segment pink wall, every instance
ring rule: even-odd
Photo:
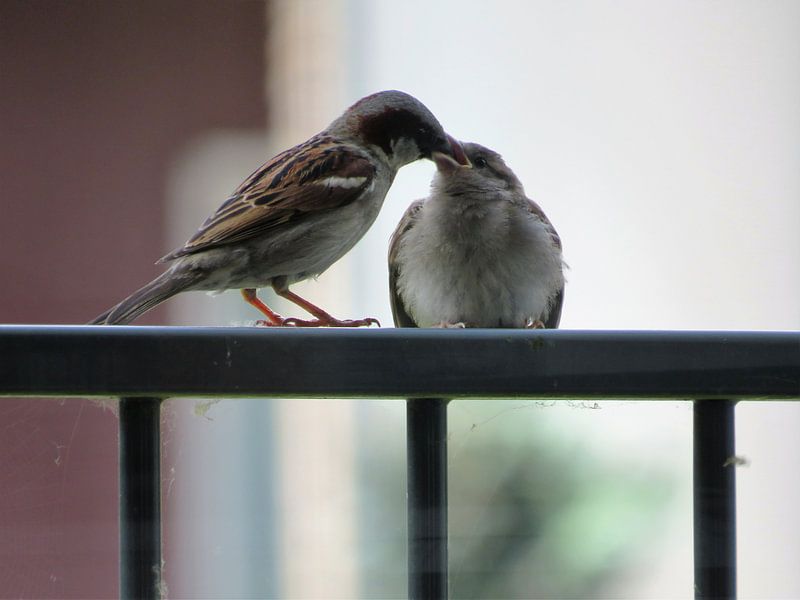
[[[262,129],[265,121],[263,96],[265,3],[163,0],[134,2],[4,0],[0,5],[0,197],[3,215],[0,219],[0,323],[84,323],[160,270],[152,264],[162,253],[165,171],[174,153],[200,131],[215,128]],[[37,598],[107,598],[117,596],[117,423],[114,415],[85,400],[0,400],[0,597]],[[143,324],[164,322],[157,309],[142,319]]]

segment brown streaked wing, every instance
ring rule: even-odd
[[[415,225],[415,219],[424,204],[424,200],[417,200],[411,204],[401,219],[390,239],[388,259],[389,273],[390,303],[394,322],[396,327],[413,328],[419,327],[406,310],[402,299],[397,291],[397,280],[399,276],[399,266],[397,262],[397,254],[399,250],[400,239]]]
[[[376,171],[369,159],[355,149],[341,144],[328,137],[316,136],[303,144],[278,155],[251,174],[187,242],[183,247],[164,257],[163,261],[215,247],[243,241],[259,235],[312,213],[341,207],[355,200],[371,183]],[[330,177],[364,179],[350,187],[324,183]]]

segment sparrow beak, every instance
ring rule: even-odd
[[[432,153],[432,159],[436,163],[438,171],[450,173],[459,168],[471,168],[472,166],[465,153],[459,141],[448,135],[446,136],[451,148],[451,154],[436,151]]]

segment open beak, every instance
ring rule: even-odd
[[[471,168],[472,166],[465,154],[461,143],[447,134],[447,138],[451,148],[451,154],[436,151],[432,153],[432,159],[436,163],[438,171],[447,172],[452,172],[459,168]]]

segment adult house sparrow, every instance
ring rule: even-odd
[[[559,327],[565,281],[560,239],[552,225],[538,205],[526,197],[522,184],[497,153],[476,143],[462,144],[472,168],[465,168],[445,155],[435,157],[437,168],[428,198],[414,202],[405,213],[391,238],[389,253],[390,293],[395,325],[401,327],[479,327],[492,328]]]
[[[421,158],[446,157],[456,164],[467,164],[461,145],[446,134],[434,115],[418,100],[402,91],[382,91],[359,100],[321,132],[302,143],[275,156],[251,174],[185,244],[157,261],[172,263],[166,272],[93,320],[91,324],[125,324],[179,292],[191,290],[220,291],[239,288],[245,300],[265,314],[264,326],[370,326],[377,319],[339,320],[289,290],[291,284],[321,274],[355,245],[375,220],[398,169]],[[256,288],[271,286],[275,292],[315,316],[314,321],[283,317],[269,308],[256,296]]]

